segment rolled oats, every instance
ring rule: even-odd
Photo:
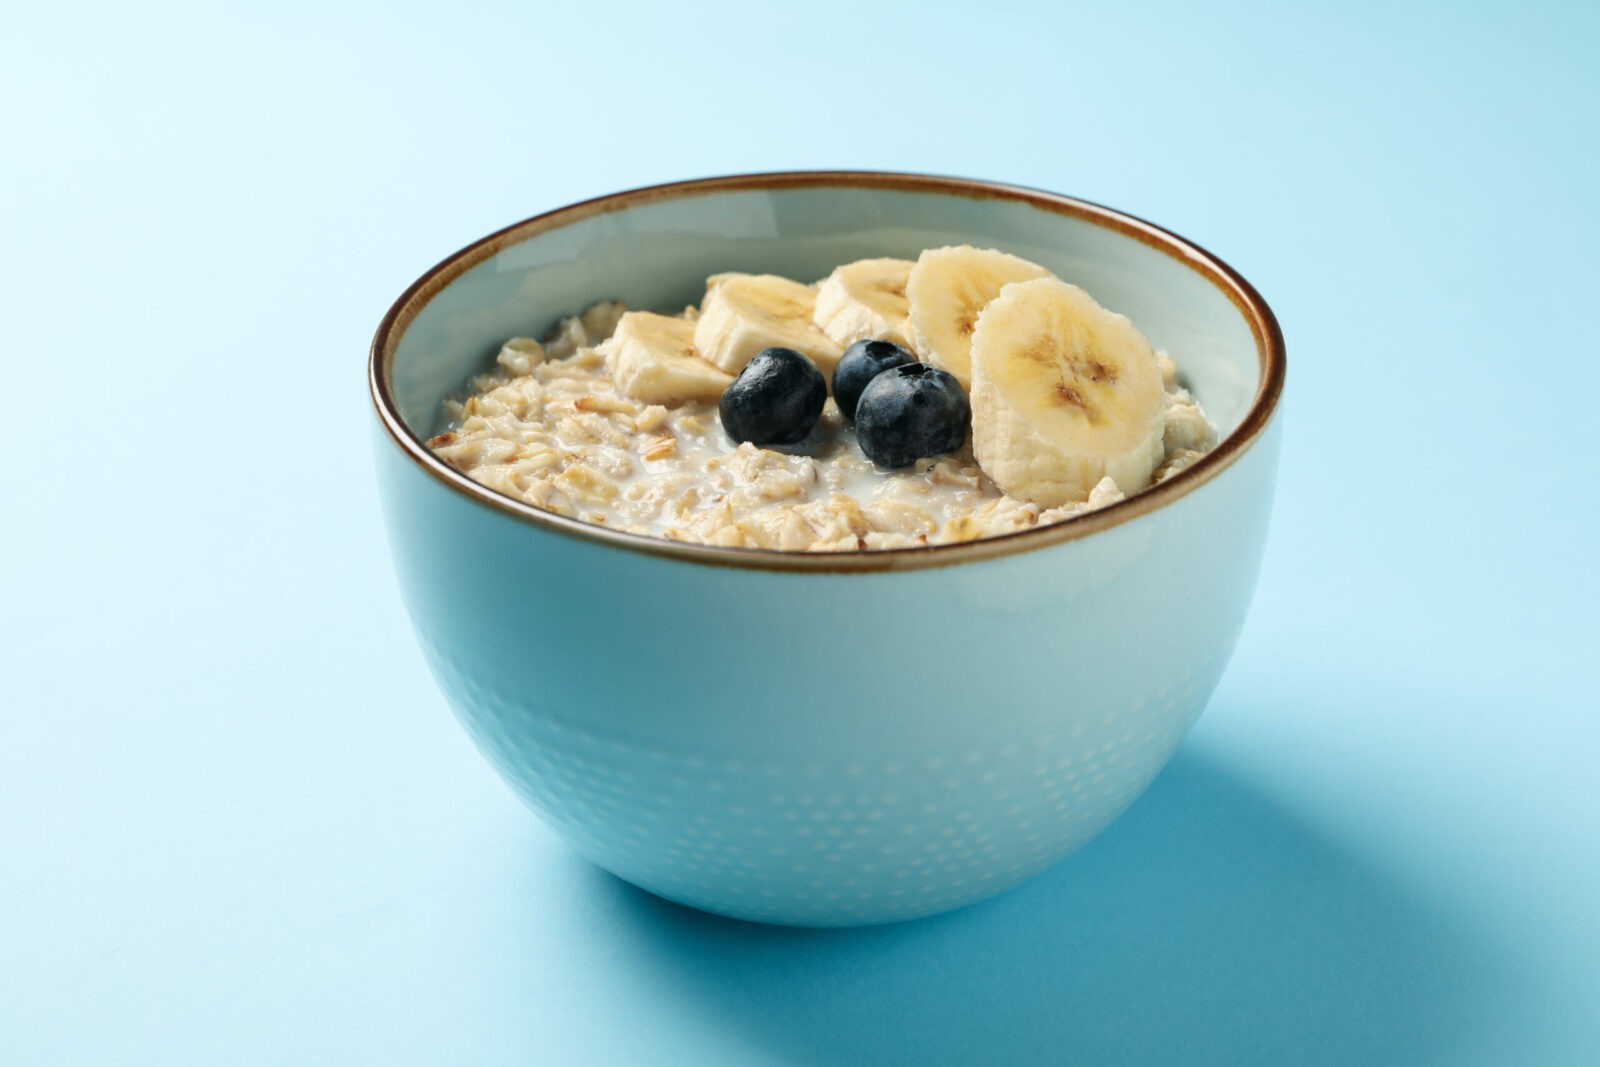
[[[642,403],[621,394],[596,347],[608,337],[626,308],[606,301],[561,322],[541,341],[515,337],[501,346],[493,371],[470,381],[470,396],[446,400],[441,409],[446,428],[427,443],[442,460],[486,487],[551,512],[614,529],[688,543],[810,552],[877,550],[969,541],[1058,522],[1122,500],[1122,492],[1107,477],[1083,501],[1049,509],[1004,495],[982,472],[968,445],[955,454],[919,461],[903,471],[882,471],[866,458],[831,398],[812,437],[794,447],[777,449],[732,443],[723,432],[715,402],[691,400],[674,407]],[[1177,366],[1163,353],[1158,357],[1166,390],[1164,434],[1165,455],[1152,480],[1159,483],[1193,464],[1216,443],[1216,432],[1190,393],[1178,384]]]

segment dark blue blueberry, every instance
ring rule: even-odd
[[[720,400],[720,411],[724,428],[732,440],[760,445],[793,444],[803,440],[817,423],[827,396],[826,380],[814,363],[804,355],[790,349],[774,347],[759,352],[726,388]]]
[[[887,468],[905,467],[918,459],[957,451],[966,439],[971,417],[970,404],[959,382],[951,374],[924,364],[916,363],[887,370],[872,379],[860,396],[856,411],[856,433],[863,452],[877,464]]]
[[[904,348],[892,342],[880,340],[862,340],[848,346],[834,371],[832,381],[832,392],[839,409],[846,419],[854,421],[860,395],[872,379],[885,370],[916,362],[915,357]]]

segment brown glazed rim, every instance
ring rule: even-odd
[[[908,570],[992,559],[1086,537],[1145,515],[1201,487],[1238,459],[1265,430],[1280,398],[1286,371],[1285,346],[1277,319],[1257,291],[1227,264],[1191,242],[1146,221],[1096,204],[1050,192],[973,179],[877,171],[801,171],[726,176],[649,186],[584,201],[529,218],[473,242],[427,271],[391,306],[379,324],[369,353],[369,385],[379,418],[399,448],[428,473],[475,502],[550,531],[618,549],[667,557],[689,563],[799,572],[872,572]],[[1107,228],[1163,252],[1206,278],[1227,296],[1250,326],[1260,360],[1260,386],[1241,424],[1202,459],[1172,478],[1110,506],[1055,524],[969,542],[898,549],[810,553],[697,545],[614,530],[538,509],[479,485],[438,459],[399,417],[391,386],[393,360],[400,338],[420,310],[455,278],[513,244],[588,218],[659,202],[726,192],[822,187],[863,188],[1015,201]]]

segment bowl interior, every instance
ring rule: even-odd
[[[415,311],[395,346],[389,381],[400,418],[419,439],[436,431],[441,401],[490,364],[502,341],[513,335],[539,336],[558,319],[603,298],[621,299],[634,308],[673,311],[700,300],[708,274],[724,271],[770,272],[813,282],[844,261],[873,256],[915,257],[924,248],[963,243],[996,247],[1037,262],[1085,289],[1106,307],[1128,316],[1152,341],[1178,361],[1182,374],[1224,436],[1241,424],[1261,382],[1261,362],[1249,322],[1224,288],[1188,263],[1186,254],[1117,227],[1091,209],[1074,210],[1069,201],[1045,205],[1028,199],[819,181],[815,184],[760,188],[689,188],[567,210],[513,228],[504,245],[458,275]]]

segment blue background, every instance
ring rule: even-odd
[[[1589,1064],[1600,1062],[1600,841],[1595,323],[1600,21],[1593,6],[1379,4],[1319,14],[1235,6],[751,5],[321,5],[35,5],[9,14],[0,42],[0,264],[7,455],[0,474],[0,1062],[52,1063],[1288,1063]],[[370,468],[364,349],[383,309],[424,267],[485,231],[569,201],[658,180],[788,167],[880,167],[989,177],[1081,195],[1148,217],[1207,246],[1255,281],[1282,318],[1291,360],[1279,502],[1257,602],[1232,667],[1192,738],[1148,794],[1104,836],[1041,879],[993,903],[903,927],[823,933],[741,926],[660,903],[584,865],[520,806],[471,749],[424,673],[389,572]]]

